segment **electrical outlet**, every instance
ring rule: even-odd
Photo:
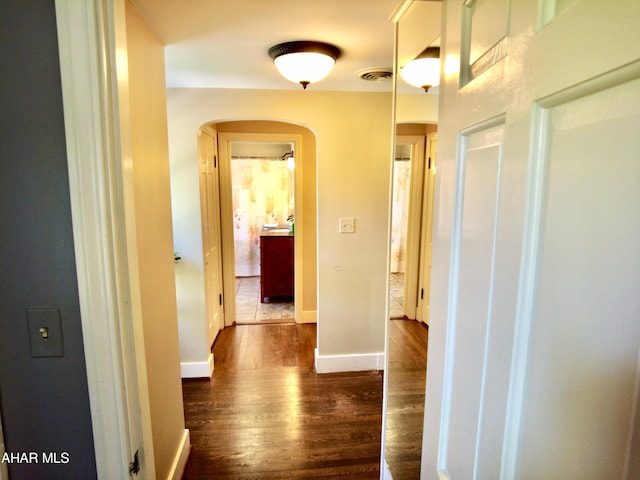
[[[27,308],[27,315],[29,330],[31,353],[31,357],[60,357],[64,356],[64,350],[62,332],[61,316],[60,309],[56,308]]]
[[[355,219],[352,217],[348,218],[340,218],[339,221],[339,233],[355,233]]]

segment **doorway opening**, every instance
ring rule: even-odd
[[[291,323],[295,321],[294,295],[295,263],[294,246],[295,224],[295,155],[294,144],[290,142],[231,142],[231,175],[236,293],[236,324],[261,322],[278,323]]]
[[[395,154],[393,170],[392,227],[390,278],[390,318],[407,318],[404,307],[405,287],[405,277],[407,254],[407,238],[409,218],[409,209],[411,189],[412,144],[408,143],[401,143],[397,142],[395,148]]]
[[[220,272],[221,293],[206,296],[214,311],[219,305],[223,310],[224,328],[239,323],[263,323],[268,321],[298,323],[317,323],[317,286],[316,181],[316,139],[312,131],[303,126],[272,120],[236,120],[209,124],[202,128],[213,135],[214,161],[218,188],[214,195],[203,201],[218,215],[211,215],[212,222],[217,222],[220,228],[207,228],[220,250],[220,268],[211,270]],[[285,292],[261,292],[263,258],[274,260],[277,274],[287,269],[284,261],[271,254],[265,256],[260,253],[260,243],[266,226],[271,236],[283,236],[292,246],[293,253],[288,256],[293,273],[288,277],[294,286]],[[253,306],[247,309],[248,296],[253,298]],[[282,305],[284,299],[289,305]],[[255,214],[246,209],[253,209]]]
[[[433,210],[433,177],[435,173],[435,158],[428,148],[430,144],[428,139],[434,135],[437,130],[437,125],[421,124],[398,124],[396,132],[396,141],[393,174],[391,256],[390,273],[390,318],[418,319],[428,324],[422,311],[428,303],[428,275],[430,262],[430,248],[428,248],[432,217],[428,212]]]

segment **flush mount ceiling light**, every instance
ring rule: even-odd
[[[440,47],[428,47],[415,58],[406,64],[400,71],[400,76],[409,84],[416,87],[422,88],[427,92],[430,88],[439,84],[440,70]]]
[[[311,41],[294,41],[279,44],[270,48],[268,52],[279,72],[287,79],[295,83],[300,83],[305,90],[307,85],[318,81],[326,77],[330,72],[341,53],[340,49],[333,45],[321,42]]]

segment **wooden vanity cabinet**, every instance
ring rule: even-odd
[[[294,236],[288,233],[284,234],[270,233],[268,231],[261,233],[260,240],[261,280],[261,302],[264,303],[275,299],[275,297],[281,298],[286,297],[287,300],[293,299],[294,293]]]

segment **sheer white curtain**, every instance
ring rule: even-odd
[[[288,216],[293,214],[294,203],[293,194],[293,172],[287,168],[287,163],[280,160],[269,160],[249,158],[233,158],[231,162],[233,202],[233,218],[236,276],[260,276],[260,248],[259,235],[263,224],[285,224]]]

